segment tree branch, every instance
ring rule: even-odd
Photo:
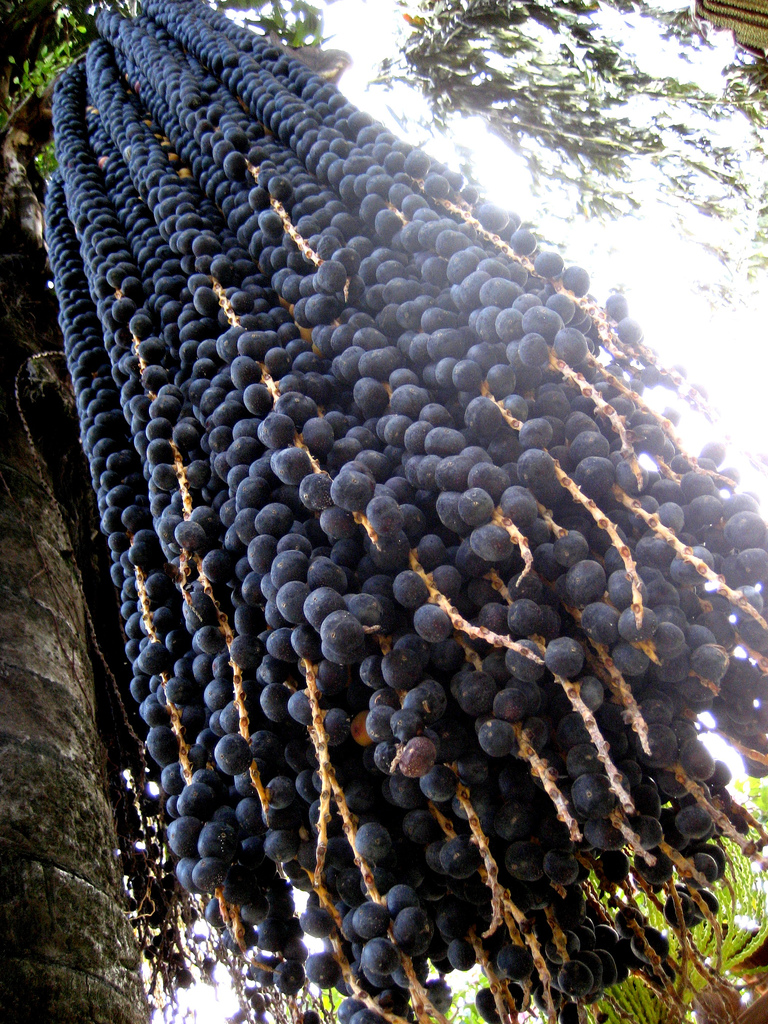
[[[737,1019],[737,1024],[768,1024],[768,993],[761,996],[744,1011]]]
[[[50,140],[52,131],[52,112],[51,105],[53,88],[52,83],[42,96],[32,94],[15,109],[0,136],[0,252],[9,253],[19,251],[41,251],[43,247],[43,221],[41,203],[30,182],[29,169],[35,157]]]

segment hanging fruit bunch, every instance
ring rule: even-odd
[[[307,984],[341,993],[339,1024],[445,1022],[452,996],[443,975],[480,965],[487,981],[476,999],[483,1020],[508,1022],[529,1009],[548,1022],[582,1021],[584,1005],[615,1006],[612,995],[630,976],[642,980],[658,1005],[681,1018],[695,979],[722,988],[718,885],[738,858],[756,858],[768,837],[726,789],[731,773],[703,745],[701,716],[744,757],[749,774],[765,773],[768,633],[761,590],[768,581],[767,524],[716,443],[694,458],[642,392],[660,384],[708,414],[705,398],[657,360],[620,294],[596,306],[586,271],[545,250],[517,217],[487,203],[456,173],[393,136],[302,64],[198,2],[147,0],[142,17],[100,16],[100,41],[59,82],[54,104],[58,173],[48,190],[47,233],[70,372],[124,621],[132,687],[165,797],[167,836],[181,887],[207,900],[205,918],[248,963],[249,981],[293,997]],[[292,888],[309,894],[302,914],[295,916]],[[715,951],[705,955],[700,937],[708,928]]]

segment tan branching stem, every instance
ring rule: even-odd
[[[688,890],[690,897],[706,919],[715,936],[716,950],[716,956],[715,969],[717,973],[716,977],[721,979],[721,973],[723,966],[723,931],[715,915],[705,901],[701,900],[701,894],[691,886]]]
[[[709,800],[700,786],[687,775],[680,764],[674,766],[672,770],[678,782],[682,784],[688,793],[693,796],[699,806],[706,810],[722,833],[738,845],[746,857],[752,858],[756,852],[756,846],[754,842],[745,838],[734,827],[728,817]],[[766,839],[764,833],[760,835],[761,842],[766,846]]]
[[[705,887],[709,884],[704,876],[695,867],[692,861],[685,857],[677,850],[664,841],[659,844],[659,849],[674,863],[682,877],[692,878],[700,885]]]
[[[186,603],[193,607],[185,586],[190,573],[190,561],[194,562],[198,572],[198,578],[205,594],[214,603],[219,630],[222,634],[229,650],[234,639],[234,633],[225,614],[215,596],[212,586],[202,570],[202,564],[199,556],[182,551],[179,562],[179,573],[181,580],[177,584]],[[239,717],[239,732],[246,741],[250,742],[249,724],[242,683],[242,669],[234,661],[230,660],[233,673],[234,702],[238,709]],[[174,459],[174,468],[182,498],[184,519],[189,519],[194,507],[182,455],[175,443],[171,441]],[[261,781],[255,760],[253,759],[249,771],[252,783],[260,799],[265,816],[269,806],[268,794]],[[220,283],[214,280],[213,289],[230,323],[238,326],[239,319],[233,310]],[[259,364],[262,370],[263,380],[274,400],[279,396],[279,390],[264,366]],[[183,742],[183,732],[178,718],[178,730],[181,730],[180,749]],[[142,602],[142,618],[146,612]],[[138,346],[138,340],[134,338],[134,347]]]
[[[553,459],[556,474],[558,481],[568,492],[574,500],[588,511],[599,528],[605,531],[609,536],[612,543],[620,555],[630,579],[632,590],[632,608],[638,627],[642,622],[642,583],[638,575],[635,563],[628,545],[622,540],[616,527],[593,500],[587,497],[562,468],[557,459]]]
[[[594,402],[597,413],[610,422],[612,428],[621,440],[621,454],[629,463],[634,473],[639,486],[642,486],[642,470],[638,463],[634,448],[629,438],[624,419],[581,374],[574,370],[564,361],[560,359],[551,351],[549,365],[560,372],[563,376],[577,387],[584,396],[589,398]]]
[[[646,654],[650,661],[658,665],[662,663],[657,653],[655,645],[652,640],[633,641],[630,645]]]
[[[468,663],[472,664],[475,669],[479,671],[482,669],[482,660],[479,655],[469,644],[459,631],[455,631],[454,637],[464,651],[465,659]]]
[[[588,903],[594,912],[600,923],[607,924],[612,927],[614,923],[612,919],[601,902],[596,889],[591,879],[588,877],[584,883],[585,895]],[[595,874],[599,874],[596,861],[591,861],[584,855],[576,853],[576,858],[588,871],[592,870],[594,865]]]
[[[143,570],[138,566],[134,566],[134,573],[137,592],[141,607],[141,618],[148,636],[156,643],[159,639],[155,629],[151,609],[150,601],[145,588],[146,575]]]
[[[695,864],[664,841],[658,845],[661,850],[675,865],[682,877],[692,878],[700,885],[705,887],[709,884],[704,876],[696,869]],[[717,972],[721,970],[723,936],[721,926],[712,912],[695,887],[691,886],[689,892],[692,898],[712,929],[716,942]]]
[[[183,775],[186,783],[191,783],[193,772],[189,757],[189,746],[186,742],[184,730],[181,720],[181,716],[177,707],[171,701],[167,701],[167,705],[171,724],[171,728],[177,740],[179,755],[179,761],[181,765]]]
[[[372,543],[378,546],[379,536],[368,519],[362,512],[353,512],[352,514],[354,519],[357,524],[362,526]]]
[[[611,783],[611,787],[618,798],[625,813],[632,815],[635,811],[633,800],[625,788],[621,774],[611,759],[608,745],[599,728],[593,712],[589,709],[581,696],[579,683],[554,675],[555,679],[562,687],[575,711],[579,713],[593,743],[597,750],[598,757],[605,768]]]
[[[246,707],[241,671],[234,663],[230,662],[233,666],[233,676],[234,702],[238,710],[239,718],[239,733],[250,743],[249,719]],[[269,795],[261,779],[256,761],[254,758],[248,768],[252,786],[256,791],[262,807],[262,813],[266,822],[269,806]]]
[[[624,361],[628,358],[620,347],[620,342],[605,311],[588,296],[578,297],[572,292],[565,288],[561,281],[556,281],[552,284],[558,292],[564,294],[572,300],[578,308],[587,314],[595,325],[603,348],[619,361]]]
[[[629,823],[620,812],[614,810],[609,816],[610,823],[620,832],[636,855],[641,857],[645,862],[652,866],[656,864],[657,860],[655,856],[649,852],[643,849],[640,837],[631,827]]]
[[[641,744],[643,751],[650,756],[651,752],[649,742],[647,724],[644,719],[630,688],[616,667],[611,657],[608,647],[590,639],[589,643],[596,653],[597,658],[587,652],[587,659],[588,663],[599,677],[606,683],[619,700],[625,710],[624,714],[628,719]]]
[[[662,366],[656,353],[641,343],[631,346],[623,343],[616,337],[616,343],[624,354],[645,364],[655,366],[661,373],[672,381],[678,394],[694,409],[701,414],[712,424],[718,423],[719,415],[699,391],[675,370]],[[768,467],[757,457],[737,444],[727,434],[722,438],[730,447],[734,447],[747,457],[751,464],[765,476],[768,471]],[[699,472],[709,472],[698,467],[697,460],[685,455]],[[679,450],[684,451],[681,445]]]
[[[486,573],[484,578],[490,582],[494,590],[502,596],[507,604],[511,604],[513,599],[512,599],[507,587],[501,579],[495,569],[491,569],[488,573]]]
[[[172,438],[169,442],[172,448],[174,459],[173,465],[182,497],[184,520],[188,519],[193,509],[193,502],[181,453]],[[140,372],[143,373],[148,366],[139,353],[140,340],[132,334],[132,350],[137,359]],[[115,292],[115,299],[122,298],[122,291],[118,288]],[[157,397],[154,392],[147,390],[148,397],[153,400]]]
[[[281,203],[274,198],[271,198],[270,203],[272,207],[281,219],[285,231],[292,239],[303,256],[318,268],[324,261],[311,248],[308,243],[293,225],[287,212]]]
[[[241,951],[245,952],[246,948],[245,941],[245,931],[240,914],[239,906],[231,903],[230,908],[231,929],[237,943]]]
[[[234,311],[223,287],[217,280],[213,279],[212,288],[217,297],[221,308],[224,312],[231,326],[240,326],[240,320],[238,316]],[[261,383],[267,388],[273,400],[276,401],[280,396],[279,386],[269,372],[265,364],[259,362],[258,365],[261,371],[262,377]]]
[[[690,958],[695,968],[713,987],[732,990],[732,985],[722,975],[722,932],[709,908],[695,889],[689,889],[689,894],[706,918],[716,936],[716,961],[714,971],[709,967],[704,957],[684,923],[681,899],[674,882],[667,882],[664,889],[672,896],[677,918],[681,925],[680,941],[683,960],[682,967],[685,978],[686,957]]]
[[[644,930],[632,914],[627,914],[626,919],[629,928],[643,950],[643,954],[650,964],[652,969],[668,996],[674,1000],[675,1004],[679,1009],[683,1005],[679,996],[672,985],[662,965],[662,959],[650,945],[647,941]],[[624,889],[624,895],[627,902],[623,908],[630,907],[636,911],[640,910],[631,894]],[[641,879],[636,879],[639,888],[645,890],[645,886]],[[621,906],[621,900],[615,901]]]
[[[442,207],[461,218],[464,222],[474,228],[478,235],[491,243],[501,252],[536,276],[533,264],[528,258],[519,255],[498,235],[484,228],[478,219],[473,216],[469,207],[463,204],[459,205],[447,199],[442,199],[437,201]]]
[[[147,365],[144,359],[139,355],[138,348],[138,339],[134,338],[133,352],[137,359],[140,373],[144,374],[142,373],[147,369]],[[151,392],[147,392],[152,398],[157,397]]]
[[[270,205],[280,218],[284,231],[292,240],[303,257],[318,269],[324,261],[311,247],[305,238],[301,235],[292,222],[289,214],[280,201],[274,197],[270,197]],[[246,166],[256,183],[258,181],[259,167],[246,160]],[[349,290],[349,277],[343,287],[344,300],[347,301]],[[306,340],[311,340],[311,333],[304,328],[299,328]],[[400,215],[403,221],[406,219]]]
[[[632,879],[636,888],[642,892],[650,905],[661,915],[663,915],[664,909],[659,898],[650,885],[642,878],[636,876]],[[665,959],[668,964],[676,967],[669,953]]]
[[[174,457],[174,470],[176,474],[182,498],[184,518],[188,519],[193,509],[193,501],[186,474],[186,469],[184,465],[181,453],[175,443],[171,439],[170,444],[172,448]]]
[[[189,757],[189,746],[186,742],[185,735],[178,709],[172,702],[167,700],[166,704],[168,709],[171,728],[176,738],[179,752],[179,759],[186,784],[191,781],[193,773]],[[154,624],[150,601],[145,586],[146,577],[144,571],[138,566],[134,566],[134,573],[137,592],[141,608],[142,621],[149,638],[155,642],[160,642]],[[167,672],[161,676],[164,685],[168,679]]]
[[[431,814],[442,828],[446,838],[451,839],[456,837],[456,833],[453,824],[448,817],[443,814],[435,803],[431,799],[428,803],[428,808]]]
[[[360,871],[368,896],[373,901],[382,904],[386,902],[378,891],[371,869],[357,848],[356,837],[357,831],[356,822],[348,807],[343,791],[334,774],[330,778],[337,806],[343,821],[343,830],[352,849],[355,863]],[[425,989],[417,978],[411,959],[399,949],[395,942],[408,983],[413,1008],[419,1021],[427,1021],[431,1018],[442,1024],[449,1024],[445,1016],[434,1008]],[[389,933],[392,939],[392,929],[390,925]]]
[[[480,390],[482,395],[488,398],[495,403],[507,424],[519,433],[520,430],[523,425],[523,422],[511,414],[502,403],[495,398],[485,380],[481,385]]]
[[[693,960],[695,967],[699,967],[698,958],[694,953],[689,939],[688,930],[685,923],[682,905],[678,891],[673,883],[667,882],[663,887],[673,902],[677,924],[676,929],[681,952],[680,979],[679,991],[682,996],[688,984],[689,960]]]
[[[718,423],[719,416],[695,387],[691,385],[676,371],[662,366],[657,355],[650,349],[641,343],[631,346],[622,342],[605,310],[587,296],[579,297],[565,288],[560,280],[551,280],[550,284],[559,292],[569,297],[580,310],[589,316],[596,328],[602,347],[619,362],[626,363],[634,359],[644,365],[652,365],[673,382],[678,394],[711,423]],[[527,270],[529,274],[544,280],[536,271],[531,260],[518,254],[496,234],[486,230],[472,214],[470,208],[444,199],[438,201],[441,206],[473,227],[479,236],[490,242],[497,250]],[[595,367],[613,384],[645,410],[654,412],[639,396],[611,374],[598,360],[590,356],[587,360]],[[724,439],[730,446],[736,447],[746,455],[752,465],[764,475],[768,475],[768,467],[755,455],[740,448],[726,435]],[[684,448],[672,429],[671,421],[654,413],[665,431],[679,450],[684,453]],[[710,472],[699,467],[696,460],[686,455],[696,469],[702,472]]]
[[[721,973],[721,950],[722,934],[718,936],[717,966],[714,971],[707,965],[684,925],[681,900],[673,882],[667,882],[664,888],[672,897],[681,927],[678,937],[681,948],[681,973],[684,977],[687,970],[687,961],[690,960],[703,978],[714,987],[722,991],[734,991],[733,986]],[[635,878],[635,884],[643,892],[646,899],[653,905],[660,915],[664,915],[664,908],[650,886],[643,879]],[[678,965],[672,960],[671,956],[667,956],[666,963],[676,970]],[[677,992],[684,994],[685,989],[681,979]],[[688,891],[693,894],[694,889]],[[698,902],[702,902],[699,897]]]
[[[526,576],[533,568],[533,554],[527,539],[515,525],[511,520],[504,516],[498,508],[493,511],[491,522],[505,530],[510,537],[518,547],[524,562],[525,568],[521,574],[521,578]]]
[[[539,513],[541,517],[546,524],[552,534],[558,539],[567,535],[569,531],[555,522],[550,510],[545,507],[542,503],[537,502]]]
[[[518,744],[520,756],[528,762],[532,772],[542,783],[545,790],[555,806],[558,819],[568,826],[571,840],[580,841],[582,837],[578,824],[571,814],[564,796],[557,786],[553,777],[553,773],[546,761],[538,755],[529,741],[521,723],[515,723],[513,727]]]
[[[317,460],[306,445],[300,432],[295,431],[294,442],[295,447],[302,449],[308,456],[313,473],[320,473],[324,472]]]
[[[402,224],[408,223],[408,221],[404,214],[393,204],[390,202],[386,203],[387,208],[393,212],[398,218]]]
[[[198,580],[204,592],[213,604],[216,612],[219,630],[223,635],[228,647],[230,646],[235,637],[225,612],[221,608],[219,603],[216,598],[210,582],[202,569],[202,560],[199,555],[195,554],[191,557],[197,569],[198,575]]]
[[[485,976],[492,994],[497,1013],[502,1024],[513,1024],[517,1019],[517,1014],[507,986],[498,976],[492,966],[482,943],[476,934],[475,929],[471,928],[468,934],[468,938],[474,949],[477,961]]]
[[[600,372],[604,379],[623,395],[631,400],[641,411],[652,416],[666,435],[675,446],[678,452],[683,455],[695,471],[712,477],[726,486],[733,486],[733,481],[729,478],[699,465],[697,459],[688,452],[670,420],[654,409],[636,392],[629,387],[620,379],[613,374],[593,356],[589,355],[587,359],[589,364]],[[670,470],[672,476],[679,479],[679,475],[674,473]],[[725,438],[726,442],[730,444],[730,439]],[[659,464],[658,458],[653,459]]]
[[[362,988],[352,972],[348,961],[344,954],[339,936],[337,932],[331,936],[335,958],[341,969],[344,980],[355,998],[360,1000],[366,1007],[377,1015],[382,1017],[389,1024],[410,1024],[406,1019],[382,1007]]]
[[[662,476],[679,483],[682,478],[681,475],[672,470],[671,468],[661,457],[656,456],[655,461]]]
[[[327,826],[331,818],[330,802],[331,788],[326,776],[323,774],[318,820],[318,836],[316,846],[316,853],[315,876],[316,881],[322,881],[324,871],[325,857],[327,850]],[[312,738],[316,741],[316,734],[313,729]]]
[[[200,557],[195,554],[191,559],[195,564],[198,571],[198,579],[204,592],[213,604],[216,612],[219,631],[224,638],[229,652],[235,637],[227,617],[216,598],[210,583],[203,571]],[[239,734],[250,744],[249,718],[246,705],[243,684],[242,668],[230,657],[229,663],[233,673],[234,704],[237,708],[239,717]],[[249,768],[251,782],[259,797],[265,819],[269,808],[269,797],[260,777],[257,764],[254,758]],[[186,576],[189,570],[190,558],[182,557],[182,573]],[[182,585],[181,592],[191,606],[191,599]]]
[[[619,898],[619,889],[616,884],[608,881],[598,860],[591,856],[577,854],[577,859],[586,867],[593,871],[600,883],[600,895],[614,911],[624,911],[630,908],[645,920],[645,916],[627,887],[621,889],[624,899]],[[661,960],[648,944],[642,927],[630,913],[627,917],[627,923],[640,945],[662,987],[678,1009],[682,1008],[683,1004],[661,965]],[[605,913],[601,899],[595,896],[593,905],[603,914]],[[651,891],[641,880],[637,879],[638,888]],[[638,976],[647,982],[647,977],[642,971],[638,971]]]
[[[321,904],[334,920],[335,928],[331,934],[330,939],[333,949],[334,958],[338,964],[345,982],[352,994],[364,1004],[366,1008],[379,1015],[389,1024],[410,1024],[405,1019],[380,1006],[359,983],[352,972],[349,962],[344,953],[340,935],[341,919],[335,906],[324,886],[315,889]],[[309,878],[313,881],[312,874],[308,871]]]
[[[513,650],[535,663],[542,664],[543,660],[526,647],[514,641],[510,637],[497,634],[486,628],[473,625],[463,618],[451,603],[435,586],[432,575],[426,572],[420,564],[416,552],[411,550],[409,558],[410,568],[419,575],[426,585],[429,592],[429,602],[436,605],[446,612],[454,628],[474,638],[483,640],[493,646],[502,647]]]
[[[705,730],[721,737],[742,755],[763,765],[768,765],[768,754],[752,749],[741,743],[733,737],[719,729],[715,728],[710,728]]]
[[[483,867],[479,869],[480,876],[492,893],[492,921],[482,938],[492,936],[503,919],[509,936],[515,945],[528,947],[544,987],[546,999],[551,1008],[551,977],[535,934],[531,930],[525,915],[513,902],[509,892],[498,880],[498,868],[492,855],[478,816],[472,804],[469,789],[460,782],[457,787],[457,798],[466,815],[473,838],[483,858]],[[456,837],[455,829],[449,819],[430,801],[428,805],[431,814],[440,825],[447,839]]]
[[[293,240],[304,257],[318,267],[324,262],[311,248],[304,238],[300,234],[293,225],[287,212],[281,203],[275,197],[270,197],[270,204],[282,221],[284,230]],[[246,166],[255,182],[258,182],[259,167],[246,160]]]
[[[357,832],[356,820],[349,809],[343,790],[337,781],[335,773],[329,775],[334,798],[343,822],[343,830],[353,852],[355,863],[359,870],[369,898],[375,902],[382,903],[383,899],[378,891],[372,871],[366,860],[362,856],[357,848],[356,836]]]
[[[608,534],[612,543],[621,556],[632,585],[632,607],[638,627],[642,621],[642,584],[637,572],[634,560],[628,546],[621,538],[616,527],[593,500],[587,497],[563,469],[557,459],[552,459],[556,478],[560,484],[569,494],[575,502],[585,508],[598,526]],[[523,423],[508,412],[502,403],[494,398],[486,384],[480,391],[494,402],[509,425],[519,432]]]
[[[329,782],[343,825],[343,830],[352,850],[355,863],[359,870],[368,896],[372,901],[381,904],[386,902],[378,890],[372,870],[365,859],[360,853],[357,846],[357,822],[349,807],[342,787],[338,781],[329,756],[327,737],[319,701],[315,667],[306,659],[301,660],[306,674],[307,694],[311,706],[318,757],[323,771]],[[417,977],[410,958],[398,949],[402,966],[407,978],[413,1007],[419,1021],[433,1019],[440,1024],[448,1024],[446,1017],[435,1009]]]
[[[751,813],[746,807],[734,801],[732,804],[732,813],[739,818],[750,828],[754,829],[757,833],[763,846],[768,845],[768,837],[762,825]]]
[[[318,761],[321,783],[320,805],[318,819],[318,834],[316,846],[316,862],[314,872],[314,885],[322,885],[325,859],[327,848],[327,827],[331,819],[330,803],[332,786],[331,777],[334,772],[328,749],[327,735],[324,727],[323,714],[320,708],[316,679],[316,667],[306,658],[302,662],[307,682],[307,694],[310,704],[312,719],[310,735]]]
[[[457,798],[466,815],[474,841],[480,851],[486,871],[486,883],[491,890],[492,900],[492,919],[488,928],[483,934],[483,939],[493,935],[503,920],[504,891],[498,879],[498,867],[491,853],[487,839],[482,829],[479,819],[470,799],[469,789],[460,781],[457,786]]]
[[[567,940],[564,932],[558,921],[552,906],[545,907],[545,915],[550,928],[552,932],[553,940],[559,954],[564,962],[569,960],[567,949]]]
[[[198,571],[198,579],[206,595],[212,602],[216,612],[219,631],[224,638],[229,652],[235,637],[226,615],[216,598],[210,583],[202,570],[202,564],[199,556],[194,554],[193,559]],[[242,668],[230,657],[229,663],[233,673],[234,704],[237,708],[239,717],[239,734],[250,744],[249,718],[245,701]],[[269,795],[261,780],[255,758],[251,763],[249,770],[251,782],[259,797],[265,819],[269,808]]]
[[[380,647],[382,655],[386,655],[392,650],[393,644],[392,637],[379,632],[379,627],[364,627],[364,629],[371,629],[371,634]]]
[[[598,678],[608,687],[624,708],[624,717],[638,736],[643,750],[649,755],[651,754],[648,737],[647,727],[630,688],[614,664],[607,646],[587,638],[592,651],[585,647],[585,656],[588,664]],[[563,604],[564,609],[568,612],[577,624],[581,624],[581,613],[579,609]]]
[[[740,634],[736,630],[736,643],[746,651],[749,656],[750,660],[754,661],[763,675],[768,675],[768,657],[761,654],[749,646]],[[710,682],[699,677],[705,686]],[[714,692],[719,693],[719,687]]]
[[[239,909],[236,905],[228,903],[224,896],[222,886],[215,889],[214,895],[218,902],[221,915],[226,927],[231,931],[242,953],[246,953],[246,948],[244,940],[244,930],[239,913]]]
[[[716,585],[716,592],[753,619],[768,632],[768,624],[742,593],[733,590],[727,585],[723,576],[718,575],[701,559],[694,555],[692,549],[681,542],[673,532],[662,524],[657,515],[649,513],[642,507],[639,501],[625,494],[616,484],[613,489],[614,495],[619,502],[638,516],[660,537],[666,541],[684,561],[693,566],[702,578]]]

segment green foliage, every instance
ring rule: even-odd
[[[478,966],[465,974],[454,972],[450,979],[453,998],[449,1020],[454,1024],[483,1024],[483,1020],[478,1011],[475,1004],[475,995],[478,989],[487,983]]]
[[[135,15],[139,6],[137,0],[58,0],[18,0],[11,5],[0,5],[0,12],[8,14],[0,55],[0,66],[8,69],[4,79],[0,74],[0,130],[17,107],[30,95],[42,95],[58,74],[82,55],[97,34],[95,20],[100,9],[114,9],[127,16]],[[254,4],[248,0],[221,0],[215,5],[220,9],[242,12],[242,19],[250,26],[267,34],[273,33],[286,45],[294,47],[319,45],[323,40],[322,16],[319,7],[308,0],[263,0]],[[50,159],[43,159],[40,169],[51,170]],[[8,12],[2,11],[5,6],[11,7]]]
[[[755,873],[736,845],[723,839],[723,846],[730,862],[727,872],[727,884],[721,883],[713,887],[721,904],[717,918],[722,934],[722,944],[718,957],[718,938],[710,922],[699,923],[691,934],[703,960],[710,966],[713,975],[739,987],[741,980],[740,965],[762,947],[768,937],[768,909],[765,884]],[[656,994],[637,978],[631,976],[624,982],[610,990],[610,998],[597,1003],[598,1012],[604,1013],[607,1024],[623,1024],[620,1011],[643,1024],[670,1024],[681,1019],[672,1003]],[[676,990],[687,1011],[682,1020],[693,1021],[694,1002],[712,982],[688,962],[687,978],[677,977],[675,984]],[[668,934],[672,959],[681,960],[679,940],[653,902],[641,894],[637,900],[652,925]],[[748,973],[755,974],[752,967]]]
[[[733,781],[732,786],[737,795],[738,802],[744,805],[760,823],[764,825],[768,824],[768,778],[761,779],[744,776]],[[768,209],[764,214],[768,216]]]
[[[42,96],[58,74],[66,67],[81,56],[96,34],[94,12],[96,6],[76,0],[72,3],[61,0],[29,0],[21,2],[5,5],[0,67],[5,69],[0,75],[0,129],[19,106],[32,96]]]
[[[89,34],[86,26],[77,22],[72,12],[66,9],[58,9],[55,14],[55,29],[51,35],[50,44],[43,42],[38,50],[36,59],[31,64],[29,58],[24,59],[18,69],[16,59],[13,55],[8,55],[8,61],[17,72],[10,77],[12,83],[20,94],[25,95],[32,92],[40,96],[57,74],[69,65],[82,45],[81,36]]]
[[[291,47],[316,46],[323,42],[322,15],[317,5],[304,0],[265,0],[255,3],[250,0],[225,0],[215,5],[221,9],[243,11],[243,21],[251,27],[259,29],[267,34],[273,33],[279,37],[282,42]]]
[[[647,1024],[666,1024],[669,1018],[667,1004],[655,995],[645,982],[634,976],[630,976],[625,982],[612,991],[616,1006],[606,1000],[600,1003],[600,1010],[606,1015],[606,1024],[623,1024],[621,1013],[625,1013],[633,1020]]]
[[[667,5],[619,0],[563,0],[555,4],[529,0],[422,0],[399,58],[385,65],[383,79],[415,80],[429,99],[439,126],[448,126],[455,111],[484,118],[490,129],[526,161],[534,193],[546,198],[549,205],[562,194],[562,208],[605,220],[639,212],[643,196],[652,193],[677,206],[738,224],[738,236],[753,240],[742,270],[751,276],[768,267],[768,195],[765,184],[768,65],[749,54],[740,52],[717,76],[720,34],[702,32],[682,0],[677,11]],[[721,251],[722,259],[735,262],[732,252]],[[732,50],[723,47],[722,58],[729,62]]]
[[[35,166],[40,177],[45,180],[49,180],[58,166],[55,155],[55,148],[52,140],[42,148],[41,152],[35,157]]]
[[[5,67],[5,73],[0,72],[0,132],[18,107],[32,96],[42,97],[59,73],[84,54],[88,46],[97,36],[96,17],[100,9],[113,9],[128,17],[135,16],[140,6],[138,0],[24,0],[4,5],[0,0],[0,15],[5,18],[3,39],[0,45],[0,68]],[[255,5],[248,0],[221,0],[216,5],[221,9],[242,12],[242,18],[250,27],[267,34],[273,34],[289,47],[318,46],[323,40],[322,16],[318,6],[306,0],[263,0]],[[34,167],[41,179],[49,179],[57,167],[53,144],[49,141],[34,157]]]

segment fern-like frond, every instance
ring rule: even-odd
[[[596,1006],[601,1019],[605,1016],[606,1024],[626,1024],[628,1019],[646,1024],[669,1024],[670,1020],[668,1013],[670,1008],[659,995],[637,976],[631,976],[620,985],[613,987],[610,993],[611,999],[601,1000]]]
[[[724,839],[724,848],[729,860],[727,879],[714,887],[720,904],[717,919],[722,933],[721,970],[716,971],[717,937],[711,924],[705,921],[694,927],[690,934],[700,955],[702,970],[697,969],[693,958],[689,959],[686,982],[679,978],[675,987],[685,1008],[683,1020],[693,1020],[693,1002],[715,977],[727,983],[729,979],[735,981],[743,974],[753,975],[768,970],[768,966],[756,965],[749,962],[768,942],[768,902],[766,885],[741,855],[735,845]],[[595,1006],[599,1015],[604,1015],[608,1024],[626,1024],[627,1019],[640,1020],[645,1024],[677,1024],[681,1019],[679,1009],[657,994],[639,977],[632,976],[621,984],[612,988],[607,999],[601,1001]],[[637,893],[636,898],[652,926],[666,932],[669,938],[671,956],[678,962],[682,959],[679,939],[651,898]]]
[[[720,901],[719,918],[723,933],[723,969],[726,973],[735,970],[741,962],[754,954],[764,943],[768,937],[768,901],[766,897],[766,887],[760,876],[753,871],[749,862],[739,854],[738,848],[727,840],[722,840],[730,862],[729,879],[733,893],[733,897],[725,885],[718,886],[718,897]],[[707,953],[714,954],[715,942],[711,927],[706,924],[707,939],[700,942],[700,948]]]

